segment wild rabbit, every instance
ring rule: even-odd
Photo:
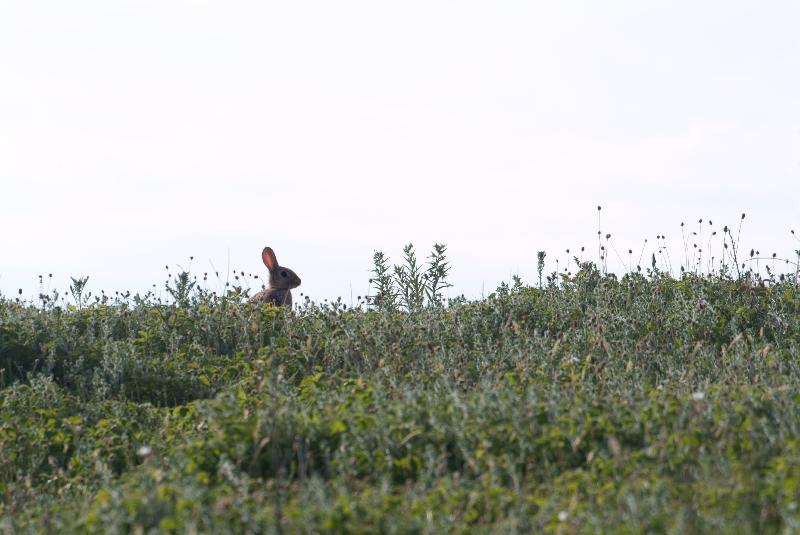
[[[279,265],[274,252],[270,247],[265,247],[262,252],[262,259],[269,272],[269,280],[267,288],[253,296],[251,302],[262,303],[270,303],[276,306],[292,306],[292,298],[290,290],[297,287],[301,284],[301,279],[290,269]]]

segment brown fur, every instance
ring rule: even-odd
[[[275,306],[287,306],[291,308],[292,302],[291,289],[298,287],[301,283],[301,279],[290,269],[279,265],[273,250],[269,247],[265,247],[262,253],[262,259],[269,272],[269,282],[267,288],[253,296],[251,301],[257,303],[269,303]]]

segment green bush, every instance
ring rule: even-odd
[[[533,532],[584,533],[779,533],[800,530],[800,290],[794,278],[779,281],[686,274],[678,280],[656,270],[616,277],[585,263],[575,275],[554,276],[541,286],[505,285],[483,300],[422,301],[404,311],[380,302],[376,309],[307,302],[295,311],[247,303],[238,291],[219,297],[183,282],[169,305],[149,297],[83,300],[77,309],[53,298],[39,307],[0,297],[0,532],[351,533]]]

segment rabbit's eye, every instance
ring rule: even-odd
[[[287,273],[284,269],[282,272],[281,270],[281,276],[285,278],[286,276],[287,278]]]

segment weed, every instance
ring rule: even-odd
[[[213,292],[184,269],[165,283],[167,294],[85,293],[87,278],[74,279],[70,288],[74,306],[55,290],[40,289],[47,298],[30,302],[0,296],[0,529],[2,533],[83,532],[326,532],[787,533],[800,526],[800,403],[800,287],[797,268],[779,274],[783,260],[777,254],[741,259],[739,237],[725,228],[719,264],[712,260],[715,235],[708,220],[697,231],[698,252],[692,254],[687,234],[679,275],[674,277],[663,234],[635,263],[630,247],[626,273],[608,271],[606,254],[616,250],[609,232],[599,236],[597,264],[579,253],[543,281],[546,253],[537,254],[538,286],[526,286],[518,276],[482,300],[443,299],[450,269],[444,245],[435,245],[425,264],[406,245],[402,264],[396,267],[379,251],[374,254],[371,283],[381,298],[371,307],[348,308],[338,300],[318,304],[307,300],[293,311],[247,301],[251,277],[240,271]]]
[[[83,292],[88,281],[89,277],[87,275],[86,277],[78,278],[71,277],[72,284],[70,286],[70,292],[79,310],[82,309],[84,302],[84,297]],[[86,298],[91,297],[91,293],[86,295]]]
[[[426,306],[439,306],[443,304],[443,290],[451,286],[446,280],[450,270],[450,265],[446,257],[446,244],[434,244],[425,269],[418,261],[412,243],[403,247],[403,263],[389,268],[389,259],[381,251],[376,251],[373,256],[373,265],[371,282],[376,292],[373,302],[380,310],[395,310],[400,307],[407,311],[416,311]]]

